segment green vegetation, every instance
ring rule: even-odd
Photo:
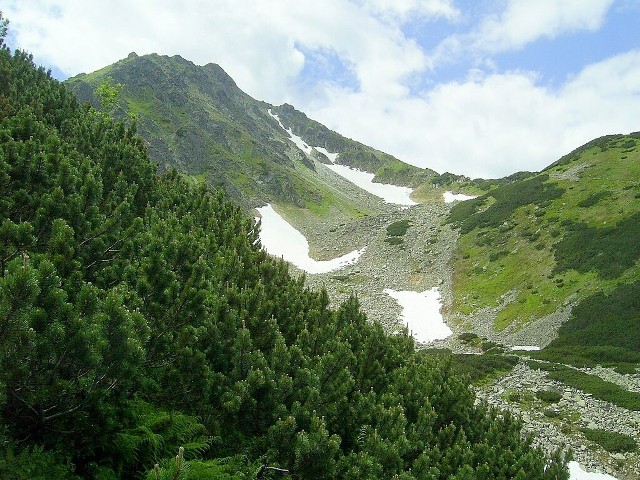
[[[547,403],[555,403],[559,401],[563,396],[556,390],[540,390],[536,392],[536,397],[541,400]]]
[[[508,185],[515,182],[524,180],[535,175],[534,173],[524,171],[522,172],[517,172],[509,176],[497,179],[484,179],[480,178],[474,179],[448,172],[434,175],[430,180],[430,183],[437,188],[462,190],[466,192],[471,192],[480,194],[485,193],[498,187]]]
[[[177,455],[173,458],[164,459],[155,465],[154,469],[146,473],[146,480],[241,480],[251,478],[260,478],[258,475],[261,466],[249,463],[246,457],[239,455],[230,457],[204,461],[198,460],[184,460],[183,451],[181,448]]]
[[[387,226],[386,231],[388,236],[399,237],[404,236],[411,225],[411,220],[406,220],[397,221]]]
[[[462,342],[467,343],[471,343],[475,341],[479,338],[477,334],[470,332],[464,332],[460,334],[459,333],[458,337]]]
[[[587,374],[576,370],[568,369],[549,372],[549,378],[559,381],[563,383],[591,394],[596,398],[610,402],[623,408],[636,411],[640,410],[640,394],[628,391],[610,382],[605,381],[594,375]]]
[[[558,197],[563,193],[563,189],[552,183],[547,183],[548,175],[539,175],[532,178],[498,188],[484,195],[468,201],[458,203],[452,207],[448,221],[459,225],[461,233],[466,234],[476,228],[491,227],[497,228],[509,219],[517,208],[527,205],[541,205]],[[494,201],[488,205],[490,196]]]
[[[482,355],[455,355],[455,368],[463,374],[467,375],[472,383],[481,383],[510,371],[519,362],[516,356],[486,353]]]
[[[546,349],[533,353],[537,358],[576,365],[594,365],[598,363],[606,365],[640,364],[640,330],[637,325],[640,318],[640,279],[630,284],[622,284],[608,294],[600,292],[587,297],[573,309],[570,319],[561,326],[558,337]]]
[[[608,135],[597,138],[589,142],[569,153],[550,165],[546,170],[556,169],[558,167],[570,165],[581,159],[583,154],[587,152],[596,150],[601,152],[605,152],[616,145],[620,139],[623,141],[622,148],[628,148],[635,145],[635,140],[625,138],[625,136],[618,134]],[[633,137],[633,133],[628,136]]]
[[[492,341],[488,341],[486,340],[481,342],[480,347],[483,352],[490,352],[499,353],[504,351],[504,347],[498,343]]]
[[[637,450],[638,446],[635,440],[627,435],[600,429],[593,429],[583,428],[581,431],[589,441],[596,443],[609,452],[613,453],[618,452],[631,452]]]
[[[100,100],[100,104],[102,111],[111,114],[114,110],[117,104],[117,98],[121,91],[124,86],[123,84],[117,84],[113,85],[106,82],[102,82],[96,89],[96,94]]]
[[[386,163],[375,171],[374,182],[392,184],[402,186],[416,187],[431,180],[436,173],[429,169],[424,169],[407,164],[394,158],[389,158]]]
[[[615,384],[603,380],[599,377],[595,375],[585,373],[576,369],[554,364],[548,364],[534,361],[530,361],[530,367],[547,371],[548,378],[555,380],[577,389],[590,394],[595,398],[606,401],[627,409],[636,411],[640,411],[640,393],[628,391]]]
[[[518,362],[518,357],[511,355],[504,355],[492,353],[485,353],[481,355],[465,354],[454,354],[448,350],[427,349],[420,352],[420,355],[444,359],[450,362],[453,370],[459,375],[467,377],[472,384],[481,384],[491,380],[511,370]]]
[[[5,36],[6,38],[8,23],[9,25],[8,19],[2,18],[1,11],[0,13],[0,48],[4,48]]]
[[[158,174],[132,124],[114,121],[86,105],[80,108],[71,92],[33,64],[28,54],[0,49],[0,283],[0,471],[2,478],[92,479],[189,478],[252,478],[261,470],[269,477],[266,465],[289,470],[292,478],[568,479],[565,461],[558,453],[549,460],[521,434],[521,421],[474,402],[473,393],[447,360],[418,355],[407,335],[387,336],[380,325],[369,323],[354,297],[333,311],[326,292],[306,290],[303,280],[290,277],[285,263],[273,260],[255,245],[259,234],[251,221],[222,194],[173,171]],[[181,95],[177,87],[164,94]]]
[[[404,242],[402,237],[405,235],[412,222],[406,219],[405,220],[397,221],[387,226],[386,231],[387,235],[384,241],[392,245],[403,245]]]
[[[464,176],[455,174],[448,172],[444,172],[444,173],[433,176],[430,182],[437,187],[451,185],[455,183],[460,183],[468,180],[468,178]]]
[[[589,357],[588,363],[612,360],[598,359],[599,352],[615,356],[615,362],[634,362],[640,352],[640,344],[635,339],[640,326],[638,316],[618,315],[586,315],[578,308],[582,301],[591,309],[594,304],[588,298],[604,299],[611,295],[611,304],[635,290],[634,284],[640,276],[640,248],[637,243],[640,207],[636,197],[640,192],[640,148],[635,134],[609,136],[593,141],[557,162],[538,175],[524,175],[507,184],[495,186],[481,197],[455,205],[448,220],[460,227],[461,234],[453,260],[454,278],[454,309],[466,315],[486,307],[498,309],[494,327],[499,330],[513,324],[523,325],[572,306],[575,318],[583,333],[568,330],[572,319],[560,333],[560,337],[551,347],[558,359],[562,353],[580,364],[580,358]],[[564,339],[565,334],[570,334],[572,339]],[[584,339],[583,348],[577,347]]]
[[[523,393],[519,391],[511,391],[507,393],[506,398],[509,402],[516,403],[518,403],[522,401],[523,397]]]
[[[613,196],[611,191],[598,191],[592,193],[586,198],[578,203],[578,207],[586,208],[590,207],[596,204],[602,200],[609,199]]]
[[[640,244],[637,240],[640,236],[640,212],[637,212],[611,227],[601,228],[590,227],[584,224],[568,224],[566,232],[563,238],[553,246],[557,265],[552,273],[557,274],[570,269],[583,273],[595,270],[603,279],[613,279],[620,276],[640,259]]]

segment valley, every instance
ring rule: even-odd
[[[432,321],[441,312],[452,332],[443,339],[424,341],[424,337],[413,335],[418,344],[428,351],[432,349],[446,349],[461,355],[480,355],[484,353],[480,343],[470,343],[459,339],[469,322],[474,322],[475,332],[483,332],[482,337],[498,345],[503,355],[519,359],[512,370],[494,376],[475,387],[478,398],[492,406],[511,411],[523,419],[525,432],[534,435],[536,444],[549,453],[559,446],[573,450],[572,479],[609,478],[632,480],[640,467],[640,454],[629,452],[608,452],[585,440],[581,428],[619,432],[639,440],[640,418],[638,411],[619,407],[593,397],[590,393],[548,378],[546,372],[532,366],[526,347],[547,345],[556,334],[563,319],[546,323],[538,322],[533,329],[521,331],[495,332],[490,321],[478,322],[479,315],[460,321],[461,316],[452,313],[452,272],[450,262],[457,235],[455,231],[442,222],[451,207],[443,201],[439,203],[422,204],[408,208],[386,205],[386,211],[373,218],[342,225],[323,225],[304,221],[304,216],[296,217],[296,227],[312,240],[310,248],[318,257],[330,258],[346,250],[365,248],[364,253],[352,263],[328,272],[319,273],[292,266],[291,271],[298,275],[305,274],[306,284],[313,289],[326,288],[333,305],[337,306],[352,294],[356,294],[363,310],[371,320],[382,322],[388,332],[398,332],[403,326],[401,305],[384,291],[388,288],[417,292],[437,288],[441,302],[421,311],[410,321],[425,325],[432,331],[439,329]],[[640,374],[617,374],[612,368],[586,367],[582,371],[618,385],[625,390],[640,393]],[[398,221],[409,221],[411,225],[403,236],[401,245],[392,245],[387,242],[386,226]],[[561,392],[560,401],[550,403],[537,399],[536,393],[542,391]],[[607,472],[615,477],[591,477],[577,465],[590,471]],[[515,350],[521,345],[525,350]]]
[[[520,171],[501,178],[474,178],[427,168],[447,159],[447,169],[511,156],[500,165],[532,165],[528,157],[543,146],[527,114],[514,135],[509,128],[493,129],[488,113],[448,124],[446,113],[419,114],[401,98],[383,108],[407,110],[411,123],[378,123],[348,102],[341,118],[324,117],[336,132],[287,103],[272,104],[251,97],[217,64],[198,65],[180,56],[132,53],[111,65],[59,81],[27,51],[8,47],[7,22],[0,10],[0,409],[0,477],[15,480],[232,479],[639,480],[640,466],[640,132],[602,134],[536,171]],[[418,128],[418,148],[409,162],[345,136],[351,127],[369,122],[375,139],[408,140],[403,133]],[[547,127],[573,147],[572,131],[555,122]],[[435,137],[466,146],[442,156]],[[259,81],[270,81],[267,70],[251,70]],[[281,103],[297,96],[286,95],[269,100]],[[308,98],[323,91],[304,88]],[[473,136],[463,124],[479,127]],[[474,79],[478,87],[493,78]]]
[[[570,317],[572,304],[569,300],[556,311],[530,324],[520,325],[516,323],[501,331],[494,328],[498,308],[484,308],[465,316],[453,306],[453,256],[460,233],[445,221],[455,201],[472,200],[474,196],[444,191],[440,200],[411,205],[394,204],[389,198],[357,192],[359,185],[341,182],[340,186],[352,198],[367,199],[363,210],[379,213],[354,220],[337,223],[332,219],[326,222],[293,210],[284,208],[296,229],[308,240],[305,255],[326,259],[357,252],[348,263],[318,271],[296,261],[291,250],[281,250],[279,255],[293,263],[291,270],[305,276],[306,285],[314,289],[326,288],[333,305],[337,306],[355,293],[368,318],[383,324],[389,333],[400,331],[408,322],[409,332],[424,350],[445,349],[460,355],[482,355],[485,350],[480,344],[461,340],[469,330],[486,341],[493,342],[502,354],[517,359],[512,370],[499,374],[475,387],[478,399],[498,408],[508,410],[523,419],[525,432],[534,436],[536,444],[550,454],[559,446],[572,450],[574,459],[571,465],[572,479],[593,478],[631,480],[640,469],[640,455],[632,452],[608,452],[585,440],[584,431],[616,432],[639,441],[640,415],[637,410],[629,410],[592,397],[590,393],[549,378],[546,371],[538,368],[527,352],[547,346],[557,336],[559,327]],[[640,394],[640,374],[619,374],[613,368],[581,368],[583,372],[619,386],[625,390]],[[407,311],[393,297],[394,289],[412,293],[413,316],[404,319]],[[286,240],[287,232],[271,233],[271,238],[263,243],[267,251]],[[559,399],[550,402],[537,398],[538,392],[559,392]],[[421,293],[436,293],[427,308],[416,299]],[[390,236],[387,229],[394,224],[407,226],[398,237]],[[310,152],[314,149],[289,131],[293,142]],[[592,475],[586,472],[594,470],[613,475]],[[322,172],[324,165],[317,161],[316,172]],[[263,226],[273,219],[263,218]],[[439,324],[446,325],[444,334]]]
[[[126,119],[132,113],[159,170],[175,168],[188,180],[222,189],[252,217],[260,216],[279,258],[302,249],[288,270],[312,290],[326,289],[330,306],[337,308],[354,295],[369,320],[381,324],[389,335],[403,331],[405,319],[422,355],[451,359],[456,368],[469,369],[479,399],[520,416],[527,431],[548,454],[557,447],[572,447],[576,461],[587,468],[607,472],[619,480],[633,480],[639,470],[640,353],[637,292],[640,288],[640,252],[637,240],[640,190],[640,134],[603,136],[569,153],[539,173],[523,171],[501,179],[475,179],[418,168],[331,131],[288,104],[274,106],[249,98],[216,64],[198,67],[179,57],[131,56],[99,71],[67,81],[81,99],[100,106],[93,92],[103,81],[124,85],[114,117]],[[446,328],[430,334],[418,318],[402,319],[406,306],[396,299],[408,295],[413,311]],[[541,391],[556,391],[561,397],[550,403],[537,397]],[[618,452],[616,442],[631,442],[637,447]],[[616,434],[613,448],[596,440]],[[617,395],[631,400],[618,406]],[[619,309],[596,306],[622,304]],[[425,303],[415,309],[418,296]]]

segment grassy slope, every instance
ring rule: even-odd
[[[626,136],[613,136],[594,141],[552,165],[535,179],[548,175],[548,179],[541,183],[547,187],[548,195],[540,195],[532,201],[517,206],[517,199],[522,197],[522,181],[504,198],[495,199],[509,187],[501,187],[476,200],[455,206],[451,218],[457,220],[462,232],[454,260],[454,307],[468,314],[478,308],[503,306],[496,319],[496,328],[501,329],[513,322],[527,322],[550,313],[569,300],[581,299],[597,292],[609,293],[615,291],[618,285],[631,283],[640,276],[637,250],[632,251],[630,258],[616,259],[615,249],[628,249],[637,239],[635,217],[640,211],[640,139]],[[573,235],[574,252],[589,243],[592,255],[607,259],[604,263],[619,262],[614,274],[606,274],[597,265],[589,268],[580,267],[584,263],[579,256],[562,254]],[[586,238],[573,234],[577,224],[586,234]],[[516,199],[514,208],[499,208],[509,204],[510,196]],[[619,239],[632,239],[621,243]]]

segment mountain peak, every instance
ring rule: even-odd
[[[230,75],[228,75],[224,69],[217,64],[213,63],[207,63],[203,68],[207,70],[218,80],[224,84],[228,86],[237,87],[237,85]]]
[[[122,119],[128,114],[136,115],[138,131],[147,140],[150,156],[163,169],[174,167],[181,171],[222,188],[243,205],[249,207],[276,201],[300,206],[332,204],[351,212],[359,210],[352,201],[345,192],[338,200],[333,188],[317,177],[313,160],[307,153],[296,148],[285,129],[280,128],[267,113],[269,107],[279,115],[284,125],[312,145],[340,154],[339,163],[372,173],[382,174],[386,182],[405,186],[420,183],[431,177],[433,172],[404,164],[393,157],[349,139],[310,119],[289,103],[276,107],[254,99],[242,91],[220,65],[213,63],[200,66],[177,55],[171,56],[154,54],[140,55],[131,52],[127,58],[86,76],[69,79],[67,83],[77,94],[81,101],[87,100],[99,108],[99,101],[92,91],[105,81],[124,85],[119,100],[119,110],[113,113]]]

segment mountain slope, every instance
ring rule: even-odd
[[[82,97],[92,99],[94,89],[103,83],[124,84],[118,114],[135,113],[157,161],[226,189],[248,206],[265,200],[285,203],[289,221],[298,213],[308,218],[308,211],[324,211],[324,223],[313,236],[305,232],[312,244],[323,244],[334,255],[338,246],[357,237],[356,247],[369,246],[360,264],[335,275],[307,280],[307,284],[326,285],[333,297],[363,292],[360,298],[380,316],[393,321],[395,307],[379,299],[384,282],[398,282],[398,287],[420,290],[438,285],[443,293],[447,320],[457,323],[452,341],[463,342],[456,336],[466,329],[508,344],[548,345],[541,353],[529,353],[557,363],[546,367],[560,370],[554,375],[569,382],[564,363],[583,365],[610,362],[635,374],[639,359],[638,210],[638,135],[605,137],[593,141],[538,173],[522,172],[503,179],[484,181],[420,170],[340,136],[287,105],[276,107],[246,97],[220,69],[214,66],[196,67],[178,57],[133,56],[115,65],[69,82]],[[322,164],[331,161],[323,151],[340,152],[340,162],[376,173],[376,178],[413,186],[422,184],[423,198],[433,203],[402,211],[390,208],[382,215],[366,216],[365,203],[321,174]],[[449,207],[442,203],[441,192],[447,188],[487,194],[454,207],[448,220],[458,226],[461,232],[453,262],[453,301],[449,294],[449,276],[441,266],[450,257],[451,227],[438,228],[439,218]],[[412,226],[400,246],[385,242],[384,229],[400,217]],[[286,128],[316,148],[306,155],[287,137]],[[548,384],[546,378],[535,383],[539,389],[574,387],[581,382]],[[359,222],[341,223],[334,207],[360,217]],[[494,355],[474,357],[479,365],[492,365]],[[625,432],[626,426],[597,425],[607,430]],[[554,447],[565,442],[554,436],[547,444]],[[581,447],[585,442],[577,428],[573,433]],[[589,419],[603,412],[579,411]],[[148,68],[151,81],[139,78]],[[567,421],[575,422],[574,412],[567,414]],[[476,343],[491,349],[492,342]],[[523,404],[527,404],[532,393],[526,393]]]
[[[454,278],[454,310],[460,313],[459,320],[474,323],[474,318],[487,317],[495,329],[513,333],[522,328],[523,337],[543,346],[553,339],[548,329],[539,327],[541,318],[557,325],[568,319],[571,307],[594,295],[615,295],[620,291],[637,290],[640,267],[640,134],[604,136],[586,144],[534,176],[493,190],[486,194],[453,207],[449,220],[461,228],[457,251],[453,260]],[[590,345],[618,345],[639,352],[638,328],[627,333],[627,342],[612,333],[622,325],[612,322],[608,327],[602,326],[608,335],[591,335]],[[639,326],[637,312],[631,321],[634,326]]]
[[[164,169],[172,167],[224,190],[248,208],[268,202],[279,202],[312,209],[333,207],[358,212],[359,206],[348,195],[342,194],[316,174],[317,161],[327,161],[323,154],[314,149],[313,155],[307,155],[293,145],[275,118],[268,114],[269,109],[278,114],[286,128],[291,128],[309,143],[340,154],[338,161],[379,175],[386,180],[401,180],[405,183],[418,183],[433,176],[434,172],[407,165],[391,156],[343,137],[309,118],[287,105],[277,107],[255,100],[240,90],[233,81],[218,65],[210,64],[200,67],[178,56],[171,57],[155,55],[138,56],[132,53],[129,57],[89,75],[81,74],[65,82],[77,93],[79,99],[99,106],[96,90],[101,84],[123,85],[117,102],[116,118],[131,114],[137,118],[139,132],[148,143],[150,157]]]
[[[32,64],[30,55],[0,50],[0,251],[0,478],[53,480],[157,478],[212,479],[261,477],[268,464],[288,470],[292,478],[310,478],[567,479],[568,473],[561,455],[547,458],[520,435],[521,421],[474,403],[474,394],[462,378],[452,374],[451,365],[418,356],[407,335],[386,336],[379,324],[368,322],[354,297],[335,310],[329,308],[326,291],[310,291],[288,274],[286,264],[271,259],[256,245],[256,226],[220,193],[186,180],[173,171],[158,176],[132,126],[78,105],[70,91]]]
[[[140,133],[147,139],[150,156],[164,168],[175,166],[179,171],[222,188],[246,207],[276,201],[292,223],[311,212],[330,221],[326,228],[306,230],[314,249],[315,237],[322,238],[345,218],[365,218],[374,211],[381,212],[372,202],[364,201],[326,175],[323,164],[331,161],[320,150],[339,153],[338,162],[377,174],[376,179],[425,188],[432,195],[440,190],[433,183],[466,185],[477,191],[490,189],[489,193],[453,207],[449,221],[460,226],[461,234],[452,264],[454,297],[448,313],[453,321],[484,334],[503,334],[513,342],[547,345],[560,325],[568,320],[572,307],[593,294],[611,294],[621,285],[632,285],[638,275],[637,250],[638,201],[638,136],[608,136],[586,144],[538,174],[526,172],[492,182],[475,181],[409,166],[390,156],[332,132],[289,105],[274,106],[255,100],[243,93],[219,66],[211,64],[199,67],[179,57],[131,54],[127,59],[88,75],[80,75],[66,82],[80,98],[98,104],[95,91],[101,84],[123,85],[115,115],[123,117],[128,113],[137,116]],[[316,145],[308,155],[294,145],[285,129],[302,138],[308,145]]]
[[[308,118],[304,113],[297,110],[292,105],[284,104],[273,109],[284,123],[297,135],[304,139],[308,144],[320,146],[331,152],[340,152],[339,163],[345,165],[375,174],[374,181],[384,183],[390,183],[395,185],[416,187],[434,178],[438,174],[430,169],[422,169],[405,163],[388,154],[376,150],[342,136],[320,124]]]

